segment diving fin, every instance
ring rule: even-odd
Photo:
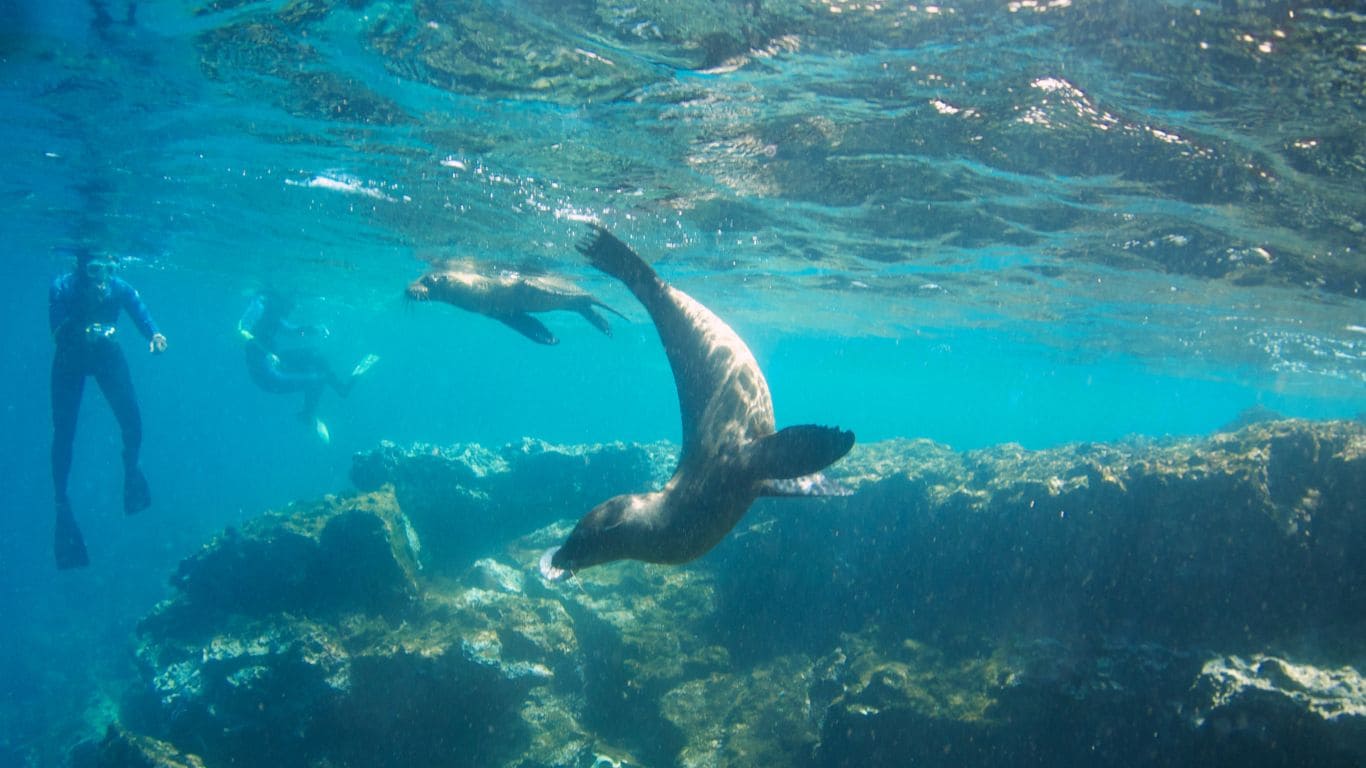
[[[124,506],[126,515],[132,515],[151,507],[150,489],[144,476],[138,467],[133,467],[125,472],[124,495]]]
[[[856,437],[852,432],[833,427],[814,425],[799,425],[786,428],[759,440],[751,450],[751,465],[759,477],[774,479],[793,479],[815,474],[844,456],[853,446]]]
[[[373,365],[379,361],[379,356],[374,354],[367,354],[360,362],[355,365],[350,375],[353,378],[358,377],[368,372]]]
[[[56,521],[54,543],[54,551],[56,566],[59,570],[65,570],[89,566],[89,559],[82,535],[67,502],[58,502],[56,509]]]

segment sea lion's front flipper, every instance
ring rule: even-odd
[[[586,256],[594,267],[620,280],[649,307],[650,303],[641,291],[656,292],[660,290],[655,271],[625,243],[613,235],[605,228],[597,224],[591,224],[592,234],[575,248]]]
[[[852,432],[833,427],[814,425],[798,425],[783,429],[758,441],[751,449],[751,466],[759,477],[774,479],[786,479],[801,478],[818,472],[844,456],[853,446],[855,438]]]
[[[541,344],[550,345],[558,344],[558,340],[544,324],[527,313],[518,313],[509,315],[501,315],[496,318],[533,341]]]

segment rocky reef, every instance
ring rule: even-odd
[[[1011,445],[961,454],[928,442],[900,441],[861,446],[836,468],[853,497],[761,501],[726,543],[684,568],[622,563],[588,569],[567,583],[545,583],[534,568],[541,549],[564,538],[576,517],[602,497],[659,483],[674,459],[667,445],[554,446],[530,440],[500,449],[385,445],[354,459],[356,493],[289,507],[222,534],[182,564],[172,581],[176,594],[140,623],[136,650],[143,674],[104,741],[75,749],[72,763],[86,767],[269,764],[283,766],[614,766],[1359,765],[1366,761],[1366,517],[1366,426],[1353,422],[1270,421],[1201,439],[1074,445],[1038,452]]]

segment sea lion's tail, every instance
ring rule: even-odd
[[[592,224],[593,234],[586,240],[577,246],[578,251],[585,255],[594,267],[618,279],[639,296],[642,289],[658,280],[657,274],[647,263],[626,244],[600,225]]]

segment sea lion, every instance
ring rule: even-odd
[[[437,266],[411,283],[406,290],[407,298],[420,301],[439,301],[498,320],[537,343],[555,345],[559,341],[545,325],[528,314],[561,310],[577,312],[603,333],[610,336],[612,331],[606,319],[595,311],[596,306],[620,316],[618,312],[566,280],[540,275],[529,275],[506,269],[481,269],[472,264],[449,262]]]
[[[664,282],[645,261],[605,229],[594,224],[592,236],[577,248],[595,267],[623,282],[650,313],[674,373],[682,419],[682,451],[674,474],[660,491],[616,496],[596,506],[581,519],[562,546],[548,550],[540,559],[540,572],[551,581],[583,568],[626,558],[670,565],[688,562],[711,550],[736,524],[759,496],[834,495],[845,493],[818,473],[845,455],[855,442],[853,432],[810,424],[777,431],[767,382],[749,348],[727,324],[692,297]]]

